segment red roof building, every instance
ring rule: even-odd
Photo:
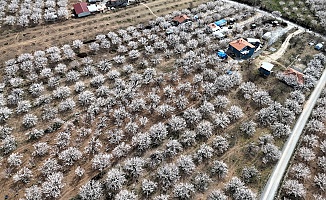
[[[172,21],[177,22],[179,24],[189,21],[191,21],[191,19],[186,15],[182,15],[174,17]]]
[[[246,47],[255,48],[255,46],[251,44],[242,38],[239,39],[231,42],[228,44],[239,51],[243,50]]]
[[[232,52],[235,56],[241,59],[245,59],[249,58],[253,55],[255,48],[255,46],[251,44],[242,38],[241,38],[239,39],[238,39],[229,43],[229,45],[228,52]]]
[[[297,80],[298,83],[300,84],[304,84],[304,79],[303,75],[304,77],[303,73],[300,72],[292,68],[289,68],[285,70],[284,73],[285,75],[289,75],[291,74],[295,76],[296,76]]]
[[[81,3],[77,3],[73,5],[74,9],[75,12],[78,17],[82,17],[87,16],[91,14],[87,7],[87,3],[85,2],[79,2]]]

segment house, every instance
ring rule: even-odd
[[[319,44],[316,44],[314,48],[317,50],[321,50],[323,48],[323,44],[321,43],[317,43]]]
[[[245,59],[250,58],[253,54],[255,50],[255,46],[251,44],[242,38],[238,39],[229,43],[228,53],[229,52],[237,57],[241,59]]]
[[[106,6],[109,7],[116,7],[114,8],[119,7],[124,7],[128,5],[128,0],[109,0],[106,2]]]
[[[78,3],[77,3],[73,5],[74,11],[77,17],[82,17],[87,16],[91,14],[87,7],[87,3],[85,2],[80,2]]]
[[[222,59],[227,59],[228,57],[226,53],[222,50],[219,50],[217,53],[218,57]]]
[[[304,74],[300,72],[299,71],[292,68],[289,68],[285,70],[284,73],[286,75],[292,75],[296,76],[297,80],[297,81],[299,84],[303,84],[304,82],[304,77],[303,79]]]
[[[172,19],[172,23],[175,25],[178,25],[184,23],[191,22],[191,19],[186,15],[181,15],[177,16]]]
[[[272,72],[272,67],[273,69],[274,65],[268,62],[262,62],[261,67],[258,69],[261,75],[265,76],[269,76]]]
[[[258,48],[260,46],[261,42],[259,39],[253,38],[247,38],[247,41],[251,44],[255,46],[255,48]]]
[[[216,25],[220,27],[223,26],[227,25],[227,21],[224,19],[222,19],[213,23],[217,24]]]

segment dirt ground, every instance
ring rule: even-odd
[[[2,27],[0,35],[0,61],[5,61],[23,53],[29,53],[38,50],[44,50],[52,46],[59,46],[65,44],[71,44],[73,40],[77,39],[86,40],[91,40],[98,34],[108,33],[110,31],[129,26],[147,22],[152,19],[156,19],[144,5],[139,4],[117,10],[113,12],[101,13],[84,18],[70,19],[66,21],[43,25],[24,29],[17,32],[10,31],[6,31],[6,27]],[[158,16],[162,16],[173,11],[189,8],[191,2],[192,6],[196,6],[207,1],[207,0],[202,1],[196,0],[179,0],[181,1],[173,0],[147,0],[146,5]],[[7,29],[11,29],[8,26]]]

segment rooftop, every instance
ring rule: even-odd
[[[239,51],[240,51],[246,47],[249,46],[251,48],[255,48],[255,46],[251,44],[242,38],[239,39],[231,42],[228,44],[233,47]]]
[[[268,71],[271,71],[274,66],[274,65],[268,62],[262,62],[261,68],[262,68]]]
[[[173,21],[176,21],[180,23],[183,23],[185,20],[190,19],[187,15],[180,15],[175,17],[174,16]]]
[[[300,72],[292,68],[288,68],[288,69],[284,71],[284,74],[289,75],[291,74],[296,76],[297,78],[297,82],[301,84],[305,83],[304,82],[303,73]]]
[[[87,3],[85,2],[80,2],[73,5],[75,11],[77,15],[84,12],[89,12],[88,8],[87,7]]]

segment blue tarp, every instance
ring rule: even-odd
[[[221,19],[221,20],[214,22],[217,26],[223,26],[227,24],[227,21],[225,19]]]
[[[318,43],[315,47],[316,50],[321,50],[323,46],[321,43]]]
[[[224,59],[226,59],[228,57],[226,53],[223,51],[218,51],[217,55],[221,58]]]

